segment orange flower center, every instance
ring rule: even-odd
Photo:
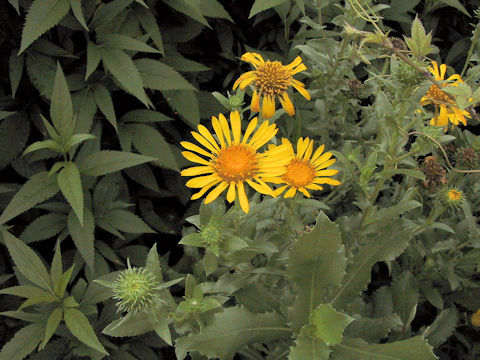
[[[457,200],[461,199],[462,195],[462,193],[460,191],[451,189],[453,190],[451,190],[448,191],[448,195],[449,199],[456,201]]]
[[[218,176],[219,176],[225,181],[238,183],[252,178],[258,171],[258,164],[255,150],[244,144],[240,144],[238,145],[234,145],[225,149],[220,150],[215,161],[214,168]]]
[[[438,87],[436,85],[432,85],[428,91],[427,92],[426,97],[430,99],[433,102],[437,104],[455,104],[455,102],[450,99],[448,95]]]
[[[259,66],[256,71],[257,75],[257,78],[254,84],[257,90],[259,90],[261,95],[279,95],[283,93],[290,85],[292,77],[290,70],[284,66],[278,61],[268,61],[263,65]]]
[[[312,182],[315,177],[315,173],[314,169],[307,161],[295,158],[286,168],[286,172],[282,177],[285,182],[292,186],[297,188],[304,187]]]

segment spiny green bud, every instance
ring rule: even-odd
[[[230,97],[228,101],[229,101],[229,107],[232,111],[241,109],[241,108],[243,104],[243,98],[237,95],[234,95]]]
[[[426,80],[425,76],[410,65],[400,60],[399,62],[392,63],[392,73],[394,76],[402,85],[410,87],[416,86]],[[427,67],[423,60],[420,60],[414,57],[409,57],[410,60],[424,70]]]
[[[158,300],[157,291],[159,284],[154,275],[146,268],[129,267],[123,271],[117,279],[112,285],[112,289],[114,294],[113,298],[117,300],[118,311],[121,312],[127,311],[128,312],[135,313],[150,308]]]
[[[221,244],[222,240],[222,229],[217,225],[213,223],[209,223],[208,225],[204,226],[202,226],[200,233],[201,238],[202,246],[208,248],[213,246],[217,246],[217,247]]]

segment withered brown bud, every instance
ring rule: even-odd
[[[424,161],[421,167],[422,172],[425,174],[425,181],[423,181],[423,185],[431,192],[435,191],[439,186],[446,184],[447,180],[446,176],[446,172],[442,165],[437,162],[437,156],[427,156]]]
[[[392,40],[391,38],[391,42],[393,46],[393,47],[399,50],[407,50],[407,47],[405,43],[402,39],[398,38],[393,38]]]
[[[470,169],[474,169],[479,166],[480,158],[480,154],[475,151],[476,150],[471,147],[464,147],[458,149],[455,154],[455,158],[457,166],[463,168]]]
[[[363,87],[363,83],[357,79],[349,79],[348,81],[348,85],[352,94],[357,97],[358,97],[359,90]]]

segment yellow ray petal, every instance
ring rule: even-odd
[[[302,63],[298,65],[295,69],[291,70],[291,75],[293,75],[299,72],[306,70],[308,68]]]
[[[237,185],[238,191],[238,195],[241,207],[244,212],[247,213],[249,212],[249,204],[246,195],[243,182],[239,182]]]
[[[299,138],[297,142],[297,153],[296,157],[300,159],[301,159],[307,148],[309,141],[309,139],[308,138],[302,139],[304,138]]]
[[[205,199],[205,204],[207,204],[213,201],[227,188],[229,184],[227,182],[223,181],[220,184],[210,192]]]
[[[311,158],[310,163],[315,166],[320,164],[330,159],[333,154],[329,152],[327,152],[318,157],[317,152],[318,150],[322,150],[324,149],[324,145],[322,145],[315,153],[313,157]]]
[[[279,96],[279,100],[282,106],[282,107],[288,115],[292,116],[295,114],[295,110],[293,105],[286,91]]]
[[[327,161],[326,161],[323,163],[321,163],[315,167],[315,170],[320,170],[328,167],[332,165],[336,162],[336,159],[331,159]]]
[[[230,113],[230,121],[232,130],[233,138],[233,144],[238,144],[240,143],[241,135],[241,120],[238,111],[235,111]]]
[[[211,165],[211,163],[195,154],[191,152],[187,151],[183,151],[182,154],[187,160],[201,164],[206,165]]]
[[[218,152],[218,150],[206,139],[201,135],[198,133],[194,131],[191,131],[192,136],[202,145],[212,152],[210,153],[217,154]]]
[[[196,200],[203,196],[208,190],[219,182],[221,181],[219,180],[217,180],[209,184],[204,187],[198,192],[192,195],[190,199],[192,200]]]
[[[316,171],[316,176],[332,176],[338,173],[340,171],[336,169],[326,169],[328,170],[324,170]]]
[[[213,182],[219,178],[214,174],[211,174],[213,175],[201,176],[193,178],[188,181],[187,180],[186,186],[192,188],[201,188]]]
[[[284,185],[279,188],[274,190],[273,192],[273,196],[276,197],[283,193],[283,192],[288,186],[289,185]]]
[[[314,179],[314,183],[319,184],[339,185],[341,184],[341,182],[335,179],[330,178],[326,177],[320,177]]]
[[[220,146],[222,149],[226,147],[223,134],[222,127],[218,119],[214,116],[212,118],[212,125],[219,141],[220,142]]]
[[[257,75],[253,75],[245,78],[241,81],[240,80],[239,87],[242,91],[243,90],[250,84],[256,80],[258,78]]]
[[[215,149],[220,150],[218,144],[210,132],[205,126],[200,124],[197,128],[198,128],[199,133],[207,140],[212,144]]]
[[[247,179],[246,181],[253,189],[262,194],[269,195],[273,194],[272,193],[272,189],[267,185],[266,184],[264,185],[257,184],[257,183],[251,180]]]
[[[302,63],[302,60],[300,56],[298,56],[289,64],[284,66],[289,69],[294,69],[294,68]]]
[[[230,203],[234,201],[235,199],[236,192],[235,191],[235,182],[230,182],[227,194],[227,201]]]
[[[227,121],[224,115],[223,114],[219,114],[219,120],[222,127],[223,134],[225,137],[226,141],[228,145],[231,145],[231,140],[230,129]]]
[[[295,196],[297,190],[298,189],[294,187],[290,187],[290,189],[284,194],[284,198],[290,198],[294,196]]]
[[[313,184],[308,184],[306,187],[306,189],[315,190],[323,190],[323,187],[320,186],[316,184],[311,183]]]
[[[182,147],[183,147],[188,150],[194,151],[204,156],[212,158],[215,158],[215,156],[196,145],[186,141],[184,141],[180,143]]]
[[[250,106],[252,111],[257,112],[261,111],[260,110],[260,98],[256,89],[255,89],[252,96],[251,104]]]
[[[265,95],[264,97],[263,95],[262,108],[262,116],[264,119],[268,119],[272,117],[274,115],[275,111],[275,104],[273,96]]]
[[[303,193],[303,195],[309,198],[310,197],[310,193],[304,188],[302,187],[297,189],[299,190],[299,191]]]
[[[312,140],[311,139],[307,147],[307,148],[303,157],[304,160],[309,160],[312,154],[313,150],[313,145],[314,141]]]
[[[245,80],[256,76],[256,71],[248,71],[240,76],[235,82],[233,86],[233,90],[237,90],[236,89],[241,83],[241,82]]]
[[[308,100],[311,100],[311,97],[309,93],[305,88],[305,85],[301,82],[294,79],[291,80],[291,85],[298,91],[300,92],[302,96]]]
[[[255,129],[257,125],[258,119],[257,117],[254,117],[250,122],[247,128],[243,137],[242,143],[246,143],[248,140],[248,139],[252,133]]]
[[[248,62],[250,62],[256,68],[259,66],[263,65],[265,63],[261,55],[254,53],[246,52],[248,53],[243,54],[241,58],[241,60]]]
[[[182,175],[180,176],[196,176],[211,173],[215,172],[214,171],[210,166],[194,166],[196,167],[192,167],[182,170],[180,174]]]
[[[444,78],[446,71],[447,67],[446,64],[441,64],[440,67],[440,78],[443,79],[444,79]]]

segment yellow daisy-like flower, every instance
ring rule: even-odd
[[[456,103],[442,90],[435,85],[432,85],[427,92],[425,96],[421,98],[420,103],[422,105],[434,104],[435,108],[435,116],[431,119],[430,124],[432,125],[445,127],[445,132],[448,128],[449,122],[455,125],[459,125],[460,121],[464,125],[466,125],[466,117],[470,117],[468,112],[457,107]],[[436,61],[432,61],[433,67],[430,67],[429,70],[437,81],[444,81],[447,66],[443,63],[439,67]],[[459,74],[455,74],[446,79],[449,83],[442,84],[442,87],[454,86],[458,86],[458,84],[463,82]]]
[[[324,151],[325,146],[321,145],[312,155],[313,149],[313,141],[308,138],[299,138],[297,144],[297,154],[295,155],[292,144],[286,139],[282,139],[282,146],[287,145],[289,150],[291,160],[287,166],[285,174],[281,176],[273,178],[266,178],[263,180],[279,184],[287,184],[282,186],[274,191],[276,197],[285,191],[289,187],[283,196],[286,198],[292,197],[296,194],[297,190],[303,193],[306,197],[310,197],[308,190],[321,190],[324,188],[319,184],[340,185],[340,181],[329,178],[339,172],[335,169],[325,169],[335,163],[336,159],[332,159],[332,153]]]
[[[181,172],[181,176],[197,176],[186,183],[188,187],[202,189],[191,197],[192,200],[198,199],[206,193],[209,189],[213,188],[205,198],[205,204],[209,203],[216,199],[222,192],[228,188],[227,201],[231,202],[235,200],[237,191],[241,208],[248,214],[249,205],[244,186],[245,182],[260,193],[273,196],[273,190],[264,182],[263,177],[274,177],[283,175],[286,165],[290,162],[288,145],[283,145],[259,154],[259,149],[275,136],[278,130],[275,124],[270,124],[266,121],[262,123],[256,131],[257,117],[253,118],[248,125],[242,138],[241,120],[239,112],[235,111],[230,113],[230,127],[223,113],[217,117],[212,117],[212,124],[217,140],[204,125],[198,125],[198,132],[192,131],[193,136],[203,148],[190,142],[180,142],[187,151],[182,152],[183,156],[189,160],[202,165],[188,168]]]
[[[278,61],[265,61],[260,54],[248,52],[242,55],[241,59],[252,64],[256,70],[245,72],[235,82],[233,87],[234,91],[238,86],[242,91],[248,85],[253,84],[254,90],[251,103],[251,110],[257,112],[261,112],[263,119],[269,119],[275,114],[275,99],[278,99],[286,113],[291,116],[295,114],[294,107],[286,90],[292,85],[298,91],[308,100],[311,98],[303,83],[293,78],[293,75],[307,69],[299,55],[289,65],[284,65]],[[260,100],[262,103],[260,107]]]

